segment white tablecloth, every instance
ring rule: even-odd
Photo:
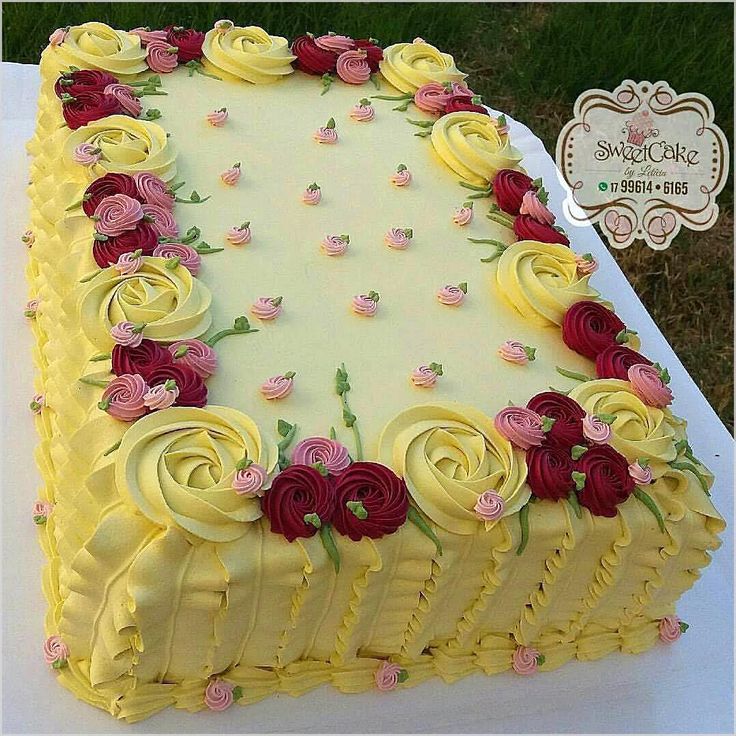
[[[3,439],[3,732],[105,733],[220,732],[501,732],[720,732],[733,730],[733,549],[730,529],[698,585],[683,597],[677,613],[692,624],[690,631],[674,646],[659,645],[641,656],[616,654],[592,663],[572,662],[553,672],[524,679],[510,673],[489,677],[477,674],[448,687],[437,679],[393,694],[342,695],[326,685],[297,699],[279,695],[245,708],[235,707],[224,713],[191,715],[172,709],[131,727],[77,700],[57,684],[41,657],[45,603],[41,593],[40,572],[44,561],[29,513],[39,482],[32,454],[37,439],[27,407],[32,391],[32,338],[22,314],[27,295],[24,273],[26,251],[19,239],[27,224],[26,182],[29,166],[23,145],[33,132],[39,69],[35,66],[2,63],[2,115],[3,245],[2,268],[3,395],[1,404]],[[592,227],[577,228],[565,223],[578,252],[591,251],[602,265],[593,283],[612,299],[625,322],[639,331],[646,354],[669,367],[676,401],[674,411],[687,418],[693,451],[717,474],[713,501],[730,524],[733,517],[733,441],[669,346]],[[524,126],[510,119],[512,139],[525,154],[525,166],[536,176],[543,176],[553,208],[562,221],[563,192],[554,163],[539,140]]]

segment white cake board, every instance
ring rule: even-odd
[[[326,685],[299,698],[279,695],[245,708],[234,707],[223,713],[189,713],[170,709],[136,725],[126,725],[78,700],[55,683],[41,656],[45,602],[41,592],[40,573],[44,560],[29,513],[40,483],[32,453],[38,439],[27,408],[32,391],[32,336],[22,315],[28,292],[24,278],[26,251],[19,239],[27,224],[26,181],[29,167],[23,144],[33,133],[39,75],[37,66],[2,63],[2,130],[1,165],[3,222],[0,323],[3,337],[0,418],[2,425],[2,493],[3,733],[220,733],[305,732],[312,733],[399,732],[482,733],[615,732],[713,733],[733,731],[733,548],[731,527],[726,531],[721,548],[695,588],[684,595],[678,607],[679,616],[691,623],[691,629],[675,646],[660,645],[639,656],[615,654],[593,663],[571,662],[554,672],[523,678],[510,673],[493,676],[474,675],[449,686],[436,679],[407,690],[386,694],[344,695]],[[561,204],[565,195],[553,161],[532,131],[509,117],[512,141],[523,151],[525,167],[536,176],[543,176],[553,210],[571,235],[577,252],[592,252],[602,267],[592,283],[614,301],[624,321],[639,331],[646,354],[669,368],[676,400],[673,411],[687,418],[692,449],[717,475],[713,501],[731,526],[733,518],[733,441],[652,320],[592,227],[578,228],[564,221]]]

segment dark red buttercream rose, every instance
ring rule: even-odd
[[[378,72],[379,63],[383,58],[383,50],[375,43],[370,39],[359,39],[355,41],[355,47],[366,51],[367,55],[366,59],[369,67],[372,73]]]
[[[171,379],[175,380],[179,393],[173,405],[202,408],[207,404],[207,388],[203,380],[194,370],[183,364],[171,364],[161,365],[149,371],[146,380],[150,387],[162,384]]]
[[[536,220],[530,215],[519,215],[514,219],[513,229],[519,240],[532,240],[545,243],[557,244],[569,246],[569,241],[565,234],[557,230],[551,226]]]
[[[555,445],[544,445],[531,448],[526,454],[526,460],[528,471],[527,482],[533,494],[540,499],[557,500],[567,498],[575,486],[572,476],[575,466],[569,450]]]
[[[492,185],[495,198],[499,208],[508,214],[515,216],[519,214],[519,210],[524,194],[528,191],[534,189],[533,180],[528,176],[522,172],[509,169],[503,169],[498,171],[493,180]]]
[[[94,91],[103,92],[106,86],[120,82],[118,78],[106,72],[95,70],[79,70],[63,74],[58,78],[53,89],[59,99],[64,93],[75,97],[78,93]]]
[[[365,536],[375,539],[394,532],[405,522],[408,509],[408,494],[405,482],[384,465],[371,462],[355,462],[335,479],[335,504],[334,526],[342,534],[356,542]]]
[[[634,490],[635,483],[629,472],[627,459],[609,445],[598,445],[587,450],[577,462],[577,471],[585,474],[584,486],[578,497],[581,505],[586,507],[593,515],[611,517],[617,515],[616,506],[625,501]]]
[[[598,302],[586,300],[577,302],[570,307],[565,314],[562,325],[562,339],[568,347],[578,353],[592,360],[596,360],[598,354],[611,345],[616,345],[616,336],[625,329],[625,325],[615,313]]]
[[[291,49],[293,55],[297,57],[293,63],[296,68],[306,73],[320,76],[326,73],[334,73],[338,54],[318,47],[315,42],[313,37],[309,35],[298,36],[293,42]]]
[[[193,29],[170,25],[163,29],[167,35],[167,40],[172,46],[176,46],[178,50],[177,54],[178,62],[183,63],[200,59],[202,55],[202,46],[205,36],[203,32]]]
[[[473,97],[469,95],[453,95],[448,101],[445,106],[444,113],[461,112],[476,112],[488,115],[488,111],[482,106],[473,102]]]
[[[141,202],[146,202],[140,194],[134,180],[131,176],[121,173],[107,173],[102,177],[93,181],[85,190],[82,208],[85,214],[90,217],[94,214],[99,203],[106,197],[116,194],[124,194]]]
[[[628,369],[634,365],[638,364],[653,365],[649,359],[637,352],[623,345],[615,343],[610,345],[597,355],[596,359],[596,374],[598,378],[614,378],[622,380],[628,380]]]
[[[317,533],[318,529],[316,525],[305,520],[305,516],[322,525],[329,523],[333,518],[335,502],[333,490],[330,482],[315,469],[305,465],[291,465],[276,476],[262,500],[262,509],[265,515],[269,519],[272,531],[282,535],[291,542],[300,537],[310,537]]]
[[[65,120],[70,129],[75,130],[91,122],[116,114],[126,114],[117,98],[99,91],[78,92],[73,99],[62,103],[62,112]]]
[[[158,243],[158,235],[150,223],[143,220],[138,223],[135,230],[126,231],[119,236],[109,237],[105,240],[94,240],[93,249],[93,256],[95,261],[100,268],[105,268],[116,263],[120,255],[141,249],[143,256],[151,256]]]
[[[582,421],[585,416],[585,411],[580,405],[568,396],[554,392],[542,392],[529,399],[527,407],[541,416],[545,416],[555,420],[551,428],[545,435],[544,443],[568,449],[577,444],[584,444]]]
[[[148,339],[143,339],[139,346],[134,347],[119,345],[115,345],[112,351],[111,361],[113,374],[118,375],[139,373],[146,381],[154,369],[172,364],[173,359],[169,350],[161,346],[158,342]]]

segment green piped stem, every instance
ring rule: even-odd
[[[333,537],[330,524],[323,524],[318,532],[323,545],[335,568],[336,573],[339,573],[340,569],[340,556]]]
[[[404,101],[402,100],[410,101],[414,99],[414,95],[410,93],[406,93],[398,96],[378,95],[371,96],[371,99],[378,99],[392,101]]]
[[[581,508],[576,491],[575,490],[571,490],[568,496],[567,500],[574,512],[577,518],[582,518],[582,512]]]
[[[519,519],[521,534],[521,539],[516,551],[516,555],[521,555],[526,547],[529,539],[529,503],[527,503],[519,510]]]
[[[346,427],[352,430],[355,444],[355,459],[360,462],[363,458],[363,448],[362,441],[359,429],[357,425],[357,419],[350,407],[346,395],[350,389],[347,372],[344,363],[342,363],[338,372],[342,377],[342,383],[339,376],[337,380],[337,391],[342,405],[343,413],[343,421]]]
[[[106,457],[119,448],[121,444],[122,440],[120,440],[114,444],[110,447],[104,452],[103,453],[103,457]]]
[[[674,461],[669,463],[671,468],[678,470],[689,471],[696,477],[704,491],[708,495],[710,495],[707,482],[703,475],[693,464],[681,461]]]
[[[212,347],[222,339],[230,335],[255,333],[259,331],[258,329],[250,328],[244,330],[240,330],[236,328],[227,328],[216,333],[204,342],[211,347]]]
[[[286,450],[294,439],[297,429],[297,424],[291,425],[281,420],[280,419],[278,429],[280,435],[281,433],[282,439],[277,443],[279,469],[282,470],[287,467],[290,463],[286,455]]]
[[[633,495],[646,506],[649,511],[655,516],[659,529],[663,534],[665,531],[665,526],[663,517],[656,503],[652,497],[642,489],[640,487],[636,487],[633,492]]]
[[[409,504],[407,515],[407,519],[416,526],[420,531],[422,533],[430,539],[435,545],[438,556],[443,556],[443,550],[440,540],[415,507]]]

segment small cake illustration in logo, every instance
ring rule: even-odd
[[[627,133],[627,142],[640,148],[648,137],[656,137],[659,133],[658,129],[654,128],[654,125],[650,117],[649,110],[643,110],[625,123],[625,127],[622,132]]]

